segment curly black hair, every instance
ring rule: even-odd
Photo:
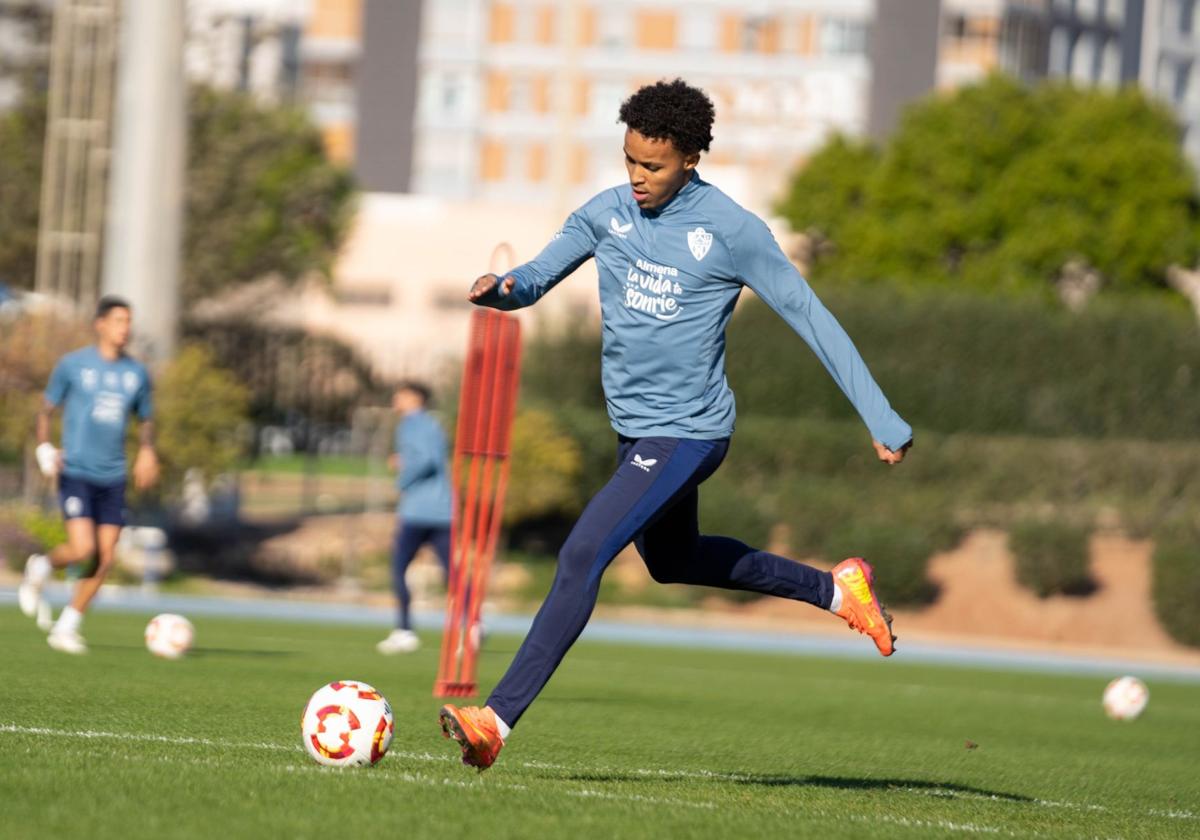
[[[714,108],[712,102],[704,92],[677,78],[670,82],[662,81],[640,88],[621,105],[618,120],[645,137],[659,140],[668,139],[681,154],[690,155],[708,151],[712,140],[712,127],[714,119]]]

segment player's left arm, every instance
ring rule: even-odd
[[[899,463],[912,444],[912,428],[893,410],[849,336],[788,259],[764,223],[755,217],[749,217],[729,244],[739,278],[756,293],[804,339],[853,405],[872,435],[874,448],[880,460],[890,464]]]
[[[513,310],[533,304],[594,254],[597,239],[586,213],[586,208],[581,208],[570,215],[563,227],[534,259],[514,269],[502,278],[494,274],[483,275],[475,281],[468,293],[468,300],[474,304],[504,310]]]
[[[155,426],[153,419],[152,386],[148,375],[143,373],[143,382],[132,404],[132,408],[140,422],[139,431],[139,444],[132,471],[135,487],[139,489],[149,488],[157,482],[160,474],[160,464],[156,449]]]

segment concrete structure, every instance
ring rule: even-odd
[[[417,59],[420,37],[422,0],[365,0],[362,54],[356,77],[357,99],[356,104],[358,128],[354,156],[355,173],[364,190],[383,192],[407,192],[411,191],[414,133],[413,129],[417,90]]]
[[[1196,0],[1144,0],[1145,7],[1141,53],[1140,77],[1143,87],[1172,105],[1183,127],[1185,152],[1196,167],[1200,170],[1200,22]]]
[[[867,133],[873,141],[882,142],[890,135],[904,107],[934,87],[937,72],[940,20],[940,0],[876,0],[876,10],[870,38],[871,81]]]
[[[937,79],[938,87],[944,89],[977,82],[989,73],[998,69],[1000,61],[1000,37],[1004,12],[1004,0],[942,0]]]
[[[1183,150],[1195,166],[1200,167],[1200,22],[1197,18],[1197,0],[1008,0],[1005,12],[1002,65],[1023,79],[1062,78],[1081,84],[1114,87],[1121,84],[1138,84],[1173,108],[1183,128]]]

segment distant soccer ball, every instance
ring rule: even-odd
[[[370,685],[362,682],[339,680],[322,687],[313,694],[302,715],[301,724],[302,741],[310,756],[320,764],[339,767],[376,764],[386,754],[394,734],[393,714],[387,700]]]
[[[155,616],[147,625],[144,635],[146,646],[154,655],[169,659],[176,659],[184,655],[190,648],[194,639],[194,627],[185,617],[175,614],[166,613]]]
[[[1109,717],[1118,720],[1133,720],[1143,712],[1148,702],[1149,694],[1147,687],[1140,679],[1132,676],[1124,676],[1113,680],[1106,686],[1103,696],[1103,707]]]

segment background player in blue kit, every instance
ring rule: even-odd
[[[701,535],[698,524],[698,486],[721,465],[734,428],[735,403],[724,373],[725,330],[743,286],[751,288],[806,341],[863,418],[881,462],[899,464],[912,442],[912,429],[890,406],[848,336],[794,268],[761,220],[701,179],[695,168],[712,141],[713,106],[705,93],[677,80],[643,87],[621,106],[620,119],[626,126],[623,151],[630,184],[601,192],[573,214],[543,252],[501,279],[491,274],[478,278],[468,294],[472,303],[509,310],[531,305],[589,258],[597,260],[602,320],[602,378],[609,417],[617,434],[618,468],[606,486],[589,502],[559,553],[556,579],[522,646],[483,708],[444,706],[441,713],[442,732],[460,743],[464,763],[484,769],[492,765],[511,730],[548,680],[591,616],[603,572],[620,550],[633,541],[655,580],[759,592],[806,602],[839,615],[853,628],[871,636],[882,656],[894,652],[891,620],[874,595],[872,568],[860,558],[849,558],[828,573],[748,546],[730,537]]]
[[[53,569],[81,563],[85,569],[70,602],[50,629],[48,640],[51,648],[76,655],[88,651],[79,630],[85,611],[109,572],[125,514],[126,465],[125,444],[127,423],[131,413],[140,419],[139,447],[133,467],[134,483],[139,489],[149,487],[157,480],[159,468],[153,437],[151,382],[145,367],[126,354],[132,324],[130,304],[114,296],[103,296],[97,306],[94,323],[97,343],[65,355],[54,367],[37,420],[37,460],[44,475],[59,477],[59,500],[66,524],[67,542],[47,555],[29,557],[19,592],[19,607],[30,617],[46,611],[39,592]],[[59,406],[64,408],[61,451],[50,442],[52,412]]]
[[[380,653],[397,654],[418,650],[420,642],[412,627],[410,611],[411,595],[406,583],[406,570],[422,545],[433,548],[449,580],[452,494],[447,463],[448,448],[445,435],[437,419],[426,410],[430,397],[429,388],[417,382],[405,382],[398,387],[393,396],[393,408],[400,416],[394,435],[394,451],[389,463],[397,472],[396,486],[400,493],[397,515],[397,525],[392,548],[392,576],[398,607],[396,628],[376,646]]]

